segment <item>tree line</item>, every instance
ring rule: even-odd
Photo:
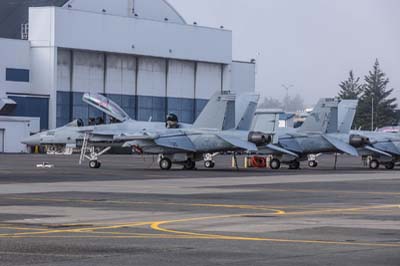
[[[338,97],[341,99],[358,99],[359,101],[355,119],[353,126],[357,129],[370,130],[386,126],[397,125],[399,121],[399,117],[400,113],[397,109],[397,99],[391,95],[393,94],[394,88],[388,89],[389,79],[384,72],[383,72],[377,59],[374,64],[372,70],[366,75],[362,82],[360,77],[355,77],[354,72],[350,71],[347,79],[339,84],[340,90]]]

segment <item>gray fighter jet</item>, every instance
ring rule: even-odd
[[[387,170],[395,169],[393,168],[400,163],[400,133],[390,133],[356,130],[352,130],[350,134],[353,140],[351,144],[356,148],[359,154],[371,169],[378,169],[382,164]],[[339,112],[343,114],[347,114],[347,117],[343,115],[343,116],[339,118],[347,127],[352,125],[352,118],[354,118],[355,112],[355,108],[349,105],[344,105],[339,107]]]
[[[358,140],[358,136],[354,136],[350,134],[351,124],[354,118],[354,111],[357,105],[357,101],[341,101],[337,99],[326,98],[319,101],[310,115],[305,121],[301,127],[297,129],[289,128],[277,128],[274,134],[273,143],[268,144],[263,149],[259,149],[259,153],[273,156],[269,166],[273,169],[279,169],[282,164],[288,164],[290,169],[299,169],[301,161],[308,160],[309,167],[317,167],[318,163],[313,155],[324,153],[343,153],[355,156],[359,155],[357,150],[352,144]],[[265,123],[265,119],[258,119],[256,114],[255,120],[257,124],[256,129],[262,128],[262,123]],[[346,113],[340,113],[339,110],[342,110]],[[341,106],[346,106],[346,108],[338,108]]]
[[[96,107],[122,122],[115,124],[83,127],[81,123],[75,121],[63,127],[38,134],[27,139],[22,142],[29,145],[45,145],[51,147],[56,152],[70,150],[78,146],[81,150],[80,163],[85,159],[89,159],[89,167],[98,169],[101,165],[98,158],[113,147],[128,147],[140,154],[159,154],[160,169],[170,169],[173,163],[183,165],[187,169],[194,169],[196,161],[203,160],[204,153],[209,155],[205,161],[205,166],[209,168],[215,167],[210,154],[220,152],[242,150],[257,150],[256,144],[264,144],[270,141],[271,136],[255,132],[249,132],[248,127],[257,105],[258,97],[252,95],[244,99],[249,99],[242,111],[238,111],[240,120],[236,121],[235,95],[228,93],[214,95],[208,103],[196,121],[193,126],[179,124],[175,121],[167,121],[166,125],[162,123],[142,122],[133,120],[117,105],[103,96],[85,94],[84,101],[91,105]]]

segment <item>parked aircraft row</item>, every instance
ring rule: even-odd
[[[63,127],[37,134],[23,141],[27,145],[45,145],[49,150],[72,153],[72,148],[81,148],[80,162],[88,158],[90,168],[100,168],[99,157],[114,147],[130,148],[137,154],[154,154],[159,156],[159,165],[161,169],[168,170],[175,164],[181,165],[188,170],[196,168],[196,162],[203,161],[207,169],[215,166],[213,157],[225,152],[241,152],[272,156],[270,163],[271,169],[279,169],[283,163],[294,169],[299,169],[301,161],[308,160],[309,167],[317,167],[318,163],[312,155],[324,153],[341,153],[368,158],[370,169],[376,169],[383,165],[388,169],[393,169],[400,159],[400,134],[362,131],[351,131],[357,105],[356,100],[321,99],[303,125],[298,129],[278,127],[279,111],[256,111],[259,96],[251,95],[238,96],[224,91],[213,96],[193,125],[179,123],[176,117],[171,114],[165,123],[153,122],[142,122],[131,119],[118,105],[101,95],[84,94],[83,101],[99,109],[121,123],[92,126],[83,126],[77,120]]]

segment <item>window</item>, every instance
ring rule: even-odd
[[[30,76],[29,70],[24,69],[20,69],[6,68],[6,81],[23,82],[29,82],[30,78],[29,76]]]

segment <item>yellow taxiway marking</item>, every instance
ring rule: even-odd
[[[321,210],[314,210],[298,211],[288,212],[284,215],[299,215],[320,214],[338,213],[357,212],[370,210],[387,209],[389,209],[400,208],[400,204],[393,204],[391,205],[377,205],[361,207],[347,208],[336,208]]]
[[[17,230],[22,230],[26,231],[24,230],[39,231],[43,231],[48,229],[31,228],[25,227],[6,226],[1,226],[0,224],[0,229]]]
[[[194,238],[202,238],[218,240],[226,240],[249,241],[262,241],[266,242],[289,243],[319,244],[336,245],[358,246],[381,247],[396,247],[400,248],[400,243],[382,243],[360,242],[346,242],[334,241],[312,240],[290,239],[278,239],[270,238],[252,237],[234,236],[214,234],[209,234],[177,230],[169,229],[162,227],[164,225],[204,220],[211,220],[245,216],[243,215],[233,215],[229,216],[214,216],[195,218],[182,219],[178,220],[160,221],[152,223],[151,226],[152,229],[157,231],[179,235],[186,235],[190,236]]]
[[[400,192],[390,192],[370,191],[362,191],[342,190],[328,190],[308,189],[276,189],[270,188],[272,189],[261,189],[256,191],[275,192],[284,192],[305,193],[320,193],[341,194],[357,194],[376,195],[381,195],[396,196],[400,196]]]
[[[223,204],[199,203],[187,203],[165,202],[155,202],[135,201],[103,200],[105,201],[99,200],[92,200],[72,199],[68,199],[48,198],[50,199],[42,198],[36,198],[14,197],[10,197],[9,199],[17,200],[32,201],[55,202],[61,202],[84,203],[91,203],[89,204],[98,203],[124,204],[143,205],[153,205],[176,206],[200,207],[226,208],[237,209],[260,210],[271,210],[271,208],[267,206],[257,205],[245,205]]]
[[[288,212],[274,208],[258,205],[242,205],[220,204],[198,203],[147,202],[117,201],[107,201],[85,200],[61,199],[20,198],[13,198],[21,200],[43,201],[93,203],[106,202],[104,203],[127,204],[166,205],[179,206],[204,207],[242,209],[263,211],[268,210],[272,212],[267,213],[256,213],[221,215],[202,217],[198,217],[175,220],[148,222],[141,222],[122,224],[107,226],[99,226],[69,229],[49,230],[37,232],[28,232],[9,234],[0,234],[0,238],[30,238],[34,237],[43,238],[136,238],[161,238],[171,239],[175,238],[192,239],[234,240],[249,241],[262,241],[286,243],[328,244],[335,245],[369,246],[378,247],[400,247],[400,243],[378,243],[356,242],[323,241],[317,240],[302,240],[278,239],[255,237],[234,236],[181,231],[170,229],[162,227],[165,225],[197,221],[236,218],[244,217],[254,215],[269,215],[273,214],[283,216],[317,214],[356,212],[373,209],[380,209],[399,208],[400,205],[383,205],[348,208],[344,208],[317,210],[311,210]],[[116,232],[101,232],[98,230],[103,230],[118,229],[126,227],[135,227],[148,225],[155,231],[163,232],[165,234],[143,234]],[[86,233],[95,235],[58,236],[53,235],[59,233]],[[105,234],[100,236],[95,234]]]
[[[49,230],[37,232],[28,232],[9,234],[0,234],[0,238],[4,238],[16,236],[33,235],[51,234],[58,233],[80,233],[89,232],[97,230],[112,229],[118,229],[126,227],[133,227],[147,225],[151,224],[151,222],[139,222],[135,223],[122,224],[107,226],[82,228],[68,229]]]

